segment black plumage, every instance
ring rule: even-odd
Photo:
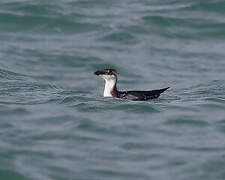
[[[118,91],[118,97],[131,100],[146,100],[158,98],[160,95],[162,93],[168,89],[169,87],[165,88],[156,90],[146,91],[126,91],[122,92]]]

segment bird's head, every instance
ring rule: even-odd
[[[100,70],[95,72],[94,74],[101,77],[106,81],[115,80],[116,82],[117,77],[116,73],[118,72],[114,69],[103,69],[105,70]]]

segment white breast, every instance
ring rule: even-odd
[[[101,75],[101,76],[105,81],[104,96],[105,97],[112,97],[111,92],[116,84],[116,77],[113,75]]]

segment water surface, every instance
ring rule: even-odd
[[[176,179],[185,180],[194,179],[198,180],[225,179],[225,110],[225,50],[225,20],[224,1],[184,1],[168,0],[160,2],[154,0],[148,1],[125,0],[121,1],[113,0],[81,0],[42,1],[36,0],[2,0],[0,4],[0,147],[0,179],[15,180],[65,180],[70,179],[77,180],[98,179],[117,180],[150,180]],[[107,98],[103,98],[103,80],[93,75],[96,70],[109,67],[117,69],[119,80],[118,89],[148,90],[167,87],[172,87],[158,99],[142,102],[136,102]]]

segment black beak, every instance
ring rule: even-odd
[[[97,71],[93,74],[98,75],[103,74],[103,71]]]

